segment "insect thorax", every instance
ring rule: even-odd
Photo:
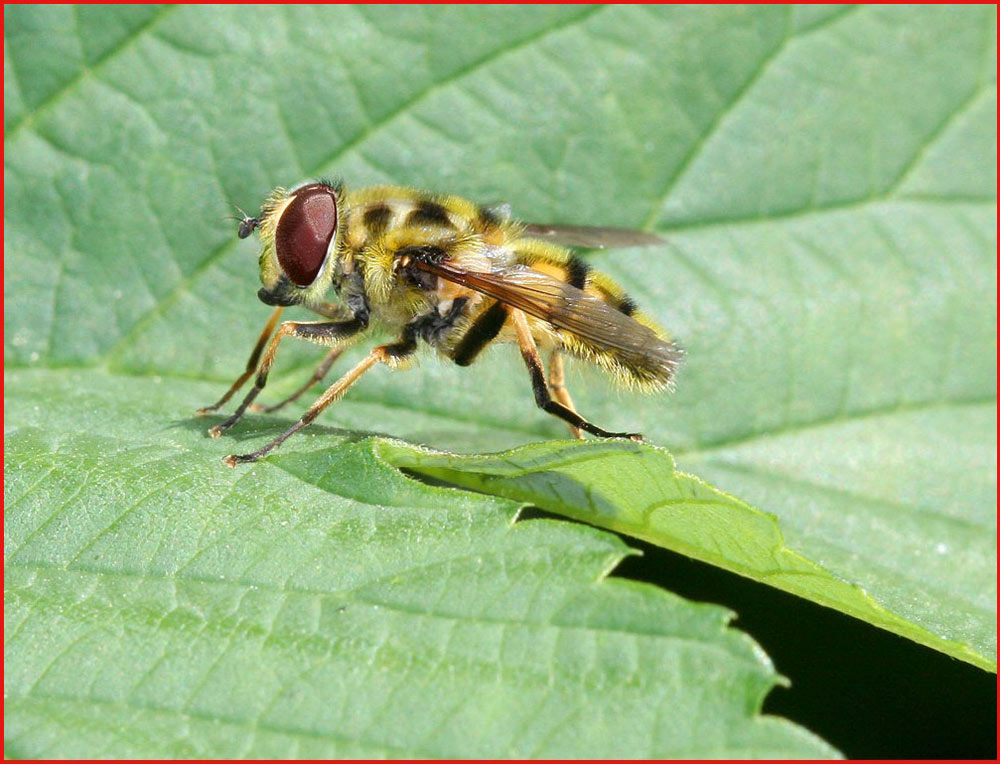
[[[501,255],[514,227],[509,221],[501,220],[483,208],[461,197],[433,195],[402,187],[374,187],[349,193],[343,202],[347,212],[336,276],[343,286],[354,273],[361,277],[374,316],[389,327],[399,327],[419,315],[439,308],[448,312],[452,300],[465,295],[472,304],[479,301],[479,295],[467,295],[468,290],[407,267],[408,261],[417,256],[438,257],[460,261],[472,270],[489,270],[493,259]]]

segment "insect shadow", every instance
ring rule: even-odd
[[[525,438],[519,437],[503,441],[500,446],[463,429],[443,426],[431,426],[411,432],[403,436],[397,433],[366,429],[352,429],[315,423],[309,430],[317,437],[317,446],[320,438],[329,437],[331,447],[339,442],[358,442],[371,437],[378,437],[401,441],[414,445],[449,451],[468,451],[495,450],[499,447],[513,447],[522,443]],[[206,432],[214,423],[224,420],[225,416],[199,415],[175,420],[162,429],[179,429],[194,432],[204,436],[210,442],[242,442],[269,438],[286,431],[289,425],[295,421],[294,417],[267,415],[244,421],[239,428],[228,431],[225,436],[213,441]],[[558,430],[551,433],[541,431],[536,435],[540,438],[555,437]]]
[[[227,432],[224,440],[229,440],[241,442],[271,436],[285,431],[294,419],[283,417],[267,417],[265,418],[256,418],[243,427]],[[318,435],[334,436],[333,438],[355,442],[370,437],[394,437],[386,433],[372,430],[349,429],[317,424],[310,429]],[[186,418],[173,420],[165,429],[182,429],[201,433],[208,440],[206,429],[217,421],[223,421],[225,417],[194,416]]]

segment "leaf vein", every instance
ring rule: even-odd
[[[735,92],[728,103],[724,104],[708,124],[705,129],[684,155],[677,168],[668,179],[665,190],[654,200],[651,211],[642,227],[645,231],[653,228],[666,201],[690,166],[696,161],[711,138],[716,134],[719,127],[729,114],[734,111],[757,82],[758,83],[772,64],[786,48],[791,39],[788,24],[792,17],[790,10],[786,17],[786,26],[785,35],[769,54],[763,57],[745,81]]]
[[[676,458],[685,457],[697,458],[719,451],[774,437],[805,432],[834,425],[894,415],[914,413],[952,406],[963,407],[996,406],[996,397],[991,395],[943,400],[935,400],[893,404],[888,406],[868,408],[846,416],[839,415],[815,419],[772,429],[706,442],[693,448],[671,450]]]
[[[82,65],[77,73],[63,85],[30,109],[26,109],[25,114],[9,129],[5,131],[5,143],[16,137],[23,129],[37,121],[39,115],[52,108],[83,81],[88,74],[93,74],[96,70],[121,53],[154,27],[166,16],[182,6],[174,5],[163,5],[148,19],[138,26],[100,57],[89,64]]]
[[[989,85],[979,87],[973,86],[969,94],[949,113],[941,120],[923,140],[921,144],[917,147],[909,161],[901,168],[896,177],[882,194],[885,198],[891,198],[906,182],[912,174],[917,170],[927,154],[957,120],[973,108],[983,95],[989,94],[992,89]]]

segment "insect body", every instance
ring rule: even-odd
[[[258,460],[313,420],[376,363],[402,367],[424,342],[460,366],[470,365],[491,342],[516,343],[527,366],[538,407],[564,420],[578,438],[582,430],[598,436],[642,438],[636,434],[608,432],[578,415],[564,386],[563,353],[595,363],[626,386],[653,392],[670,386],[682,353],[619,286],[553,241],[567,240],[580,245],[661,243],[656,236],[617,229],[523,225],[493,209],[453,196],[437,196],[402,187],[374,187],[352,192],[322,181],[291,190],[275,189],[257,217],[243,216],[237,234],[244,239],[258,229],[261,239],[259,299],[275,308],[242,375],[215,405],[199,410],[203,413],[218,409],[256,372],[255,385],[231,417],[208,431],[215,438],[239,420],[265,385],[281,339],[290,335],[331,348],[311,380],[286,401],[262,410],[271,411],[298,397],[325,374],[350,340],[376,324],[398,333],[396,341],[375,347],[364,359],[328,388],[294,426],[257,452],[226,457],[227,465]],[[301,305],[328,319],[320,322],[278,322],[284,306]],[[540,350],[550,354],[548,379],[543,369]],[[331,287],[339,297],[339,303],[326,302]]]

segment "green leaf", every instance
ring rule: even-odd
[[[516,521],[518,503],[425,485],[402,475],[378,456],[378,442],[365,438],[303,437],[292,464],[270,463],[237,472],[223,468],[198,424],[163,416],[213,392],[213,384],[118,377],[91,370],[70,377],[56,370],[10,372],[5,453],[5,733],[8,754],[30,757],[490,757],[817,757],[836,753],[796,725],[758,714],[764,694],[780,679],[758,647],[744,634],[725,628],[731,615],[719,607],[689,603],[652,586],[605,577],[629,551],[619,538],[585,526],[547,520]]]
[[[701,479],[677,470],[670,455],[662,449],[639,444],[605,443],[582,445],[575,443],[541,443],[496,455],[463,457],[384,444],[379,452],[396,466],[457,485],[533,504],[569,517],[637,537],[834,608],[984,668],[995,671],[996,632],[989,619],[996,592],[967,592],[964,586],[970,570],[984,571],[996,553],[992,543],[973,523],[919,516],[906,522],[891,505],[871,522],[881,524],[879,543],[869,544],[843,515],[833,538],[788,524],[784,535],[776,518],[710,486]],[[921,559],[919,552],[886,561],[877,554],[886,540],[898,551],[915,550],[932,533],[943,539],[935,559]],[[815,489],[816,524],[832,525],[843,506],[843,496],[827,497]],[[938,421],[913,435],[927,437],[947,431],[949,423]],[[842,548],[846,537],[855,557],[848,559]],[[879,593],[883,601],[871,597],[859,580]],[[973,428],[978,424],[969,419],[960,425]]]
[[[232,203],[252,210],[271,187],[321,175],[341,175],[354,187],[379,182],[413,184],[489,201],[507,200],[526,219],[637,226],[662,231],[668,247],[590,255],[681,341],[689,353],[675,395],[644,399],[614,395],[595,374],[571,369],[570,383],[580,410],[603,427],[641,431],[674,454],[681,468],[775,516],[785,544],[847,586],[859,585],[901,630],[922,638],[978,665],[995,666],[996,136],[995,9],[987,7],[322,7],[230,7],[13,6],[5,9],[5,341],[8,477],[29,474],[10,444],[30,434],[96,457],[90,435],[109,448],[123,438],[151,459],[183,423],[194,467],[216,495],[232,479],[274,481],[280,460],[306,459],[324,438],[291,440],[275,463],[233,476],[215,471],[224,443],[196,439],[187,412],[215,398],[241,368],[267,312],[256,300],[255,247],[233,238]],[[499,350],[466,371],[431,360],[405,375],[376,370],[323,418],[326,426],[386,434],[440,449],[488,452],[563,436],[560,425],[536,411],[517,354]],[[108,457],[105,486],[63,479],[64,465],[47,463],[8,525],[30,509],[82,533],[143,496],[117,478],[133,469]],[[129,552],[181,535],[191,514],[211,513],[208,499],[139,539],[126,534],[108,569],[148,561]],[[315,349],[283,347],[271,396],[291,392],[319,359]],[[120,706],[50,707],[52,723],[88,728],[122,710]],[[234,436],[241,450],[274,435],[290,418],[249,420]],[[101,416],[133,416],[136,398],[149,401],[145,417],[105,429]],[[169,723],[152,707],[129,711],[151,731]],[[73,621],[55,620],[43,634],[65,636]],[[44,742],[17,751],[40,756]],[[83,582],[61,595],[86,594]],[[753,512],[737,501],[726,511]]]

